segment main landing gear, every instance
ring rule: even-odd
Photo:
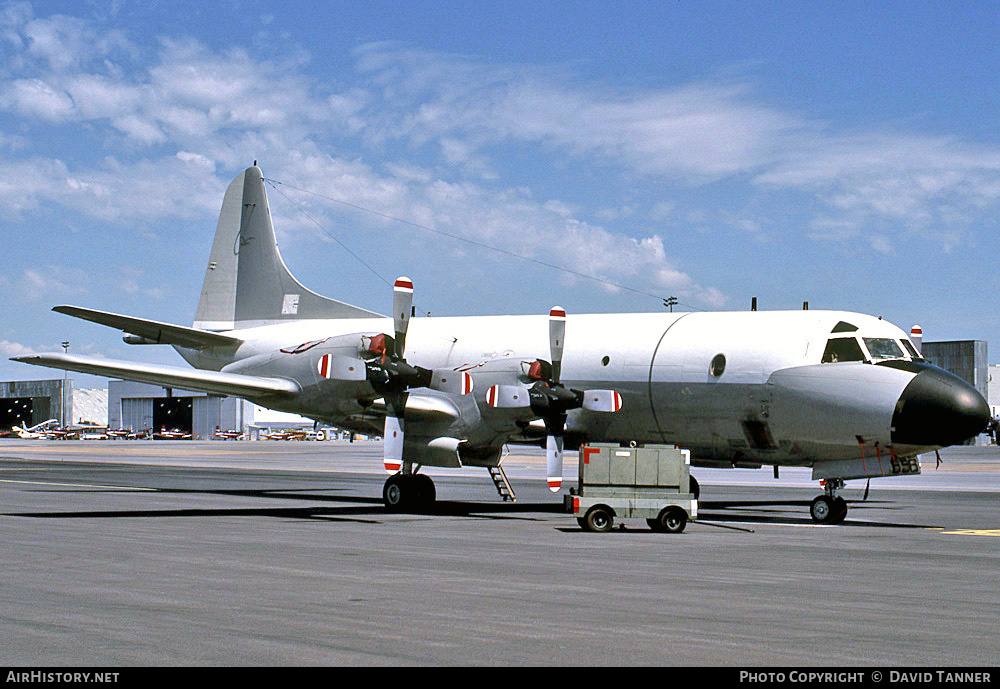
[[[848,507],[845,499],[836,493],[845,486],[843,479],[825,479],[825,494],[817,497],[812,501],[810,508],[810,514],[814,522],[822,524],[841,524],[847,516]]]
[[[411,511],[429,511],[434,505],[436,498],[436,491],[433,481],[425,474],[407,473],[400,473],[392,474],[386,481],[383,490],[383,501],[387,509],[394,512]]]

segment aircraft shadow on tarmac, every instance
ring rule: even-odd
[[[234,489],[229,490],[162,488],[154,488],[150,493],[169,494],[207,495],[338,503],[334,506],[313,505],[298,507],[251,507],[139,510],[74,511],[3,513],[8,517],[59,519],[92,518],[163,518],[240,516],[265,517],[333,522],[382,523],[381,517],[462,517],[478,519],[509,519],[529,521],[545,521],[546,517],[531,515],[567,515],[561,503],[438,501],[430,509],[419,512],[387,512],[380,498],[320,494],[324,489]],[[698,519],[693,523],[720,526],[726,524],[766,524],[815,526],[807,514],[810,501],[741,500],[737,501],[700,501]],[[850,518],[839,526],[919,529],[938,528],[933,525],[868,521]],[[891,511],[901,509],[889,500],[848,501],[854,509]],[[580,527],[558,529],[567,532],[581,532]],[[804,513],[790,512],[788,507],[804,509]]]
[[[218,508],[135,510],[69,511],[5,513],[0,516],[35,518],[69,519],[78,518],[158,518],[237,516],[257,516],[293,519],[371,523],[380,523],[379,516],[407,517],[431,517],[435,516],[468,517],[482,519],[516,519],[532,521],[539,520],[528,515],[542,513],[563,513],[562,503],[516,503],[470,502],[438,500],[430,509],[419,512],[388,512],[379,498],[319,494],[309,489],[281,489],[231,490],[156,488],[146,490],[153,494],[174,494],[209,495],[338,503],[338,506]],[[104,493],[110,491],[102,490],[79,491],[80,492]]]
[[[698,522],[718,522],[805,525],[816,526],[807,513],[811,504],[810,500],[741,500],[739,501],[699,501]],[[940,528],[934,525],[863,520],[850,516],[839,526],[850,527],[871,527],[917,529]],[[887,512],[906,509],[891,501],[879,500],[847,500],[848,504],[856,515],[859,510],[876,510]],[[782,508],[802,508],[807,514],[799,514]]]

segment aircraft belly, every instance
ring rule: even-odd
[[[661,437],[660,442],[675,444],[691,450],[693,458],[738,462],[762,456],[774,457],[779,447],[773,439],[765,442],[748,438],[746,424],[748,420],[766,425],[769,412],[765,386],[757,384],[662,383],[653,387],[652,404],[656,411],[657,426]]]

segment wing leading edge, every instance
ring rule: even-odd
[[[281,378],[262,377],[231,373],[216,372],[162,365],[156,365],[55,353],[43,353],[16,357],[11,360],[29,364],[96,375],[122,379],[219,395],[230,395],[244,397],[258,397],[272,395],[287,396],[297,394],[301,389],[297,382]]]

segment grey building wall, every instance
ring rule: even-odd
[[[32,398],[32,425],[37,424],[52,418],[58,419],[61,425],[69,425],[73,420],[73,397],[72,380],[66,378],[60,379],[29,381],[18,381],[0,382],[0,399],[9,398]]]
[[[989,399],[989,375],[987,342],[979,340],[924,342],[920,353],[932,363],[960,377],[976,388],[985,399]]]
[[[175,389],[171,390],[173,397],[192,398],[192,433],[196,438],[211,439],[217,427],[223,430],[238,429],[245,433],[249,425],[253,423],[253,405],[241,398],[208,396],[203,393]],[[153,400],[168,397],[164,387],[135,382],[110,380],[108,390],[108,427],[141,431],[153,427]]]

